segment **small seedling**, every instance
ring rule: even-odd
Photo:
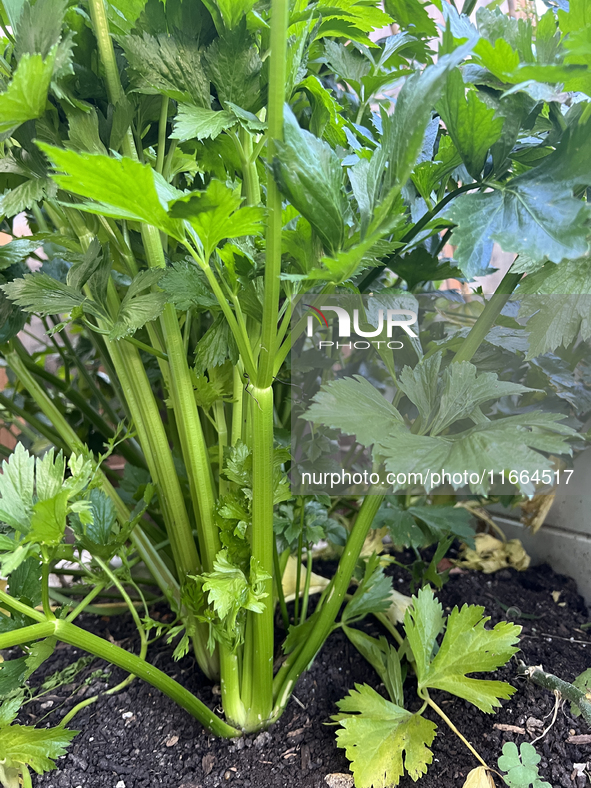
[[[516,744],[512,742],[506,742],[502,749],[503,754],[498,760],[499,769],[507,773],[504,777],[505,783],[512,788],[553,788],[550,784],[540,778],[537,765],[540,761],[541,757],[530,743],[526,742],[521,743],[519,751]]]

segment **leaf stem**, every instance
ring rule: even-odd
[[[273,378],[274,356],[276,342],[279,304],[282,243],[282,205],[281,196],[271,173],[267,180],[267,208],[268,214],[267,225],[263,315],[258,376],[256,384],[262,388],[270,387]],[[285,99],[286,68],[287,58],[287,33],[289,10],[289,0],[272,0],[271,9],[270,58],[269,79],[267,165],[272,167],[275,150],[275,140],[283,140],[283,111]]]
[[[480,755],[465,737],[461,733],[450,719],[436,703],[431,699],[427,690],[423,689],[419,694],[427,703],[446,723],[449,727],[458,737],[482,765],[488,770],[490,770],[490,768]]]
[[[282,582],[282,575],[276,541],[274,538],[273,562],[274,564],[274,577],[276,590],[283,623],[286,633],[289,629],[289,619]]]
[[[486,303],[484,308],[463,342],[461,347],[454,357],[452,362],[470,361],[478,349],[503,309],[520,280],[522,275],[513,273],[509,270],[505,275],[494,293]]]
[[[161,99],[161,108],[159,122],[157,159],[156,164],[156,170],[159,174],[163,174],[163,168],[165,159],[166,137],[167,122],[168,116],[169,101],[168,97],[163,95]]]
[[[271,720],[276,721],[283,711],[299,677],[314,658],[334,628],[337,615],[345,595],[366,537],[375,516],[384,498],[383,495],[368,494],[364,498],[353,527],[350,533],[336,572],[329,586],[325,591],[324,601],[318,618],[307,639],[289,655],[277,674],[274,683],[274,694],[275,702]]]
[[[446,195],[433,209],[422,216],[406,233],[401,239],[404,247],[386,260],[382,266],[372,268],[359,284],[358,287],[360,292],[364,292],[375,280],[382,272],[386,268],[392,268],[410,242],[418,235],[435,216],[439,213],[454,199],[463,193],[472,190],[484,187],[486,183],[476,182],[474,183],[464,184]]]

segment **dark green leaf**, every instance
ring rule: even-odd
[[[502,117],[495,117],[495,110],[490,108],[479,99],[476,90],[467,88],[459,71],[455,70],[449,75],[443,95],[438,108],[455,145],[472,177],[478,179],[484,167],[488,151],[501,135],[504,121]]]
[[[41,565],[39,560],[34,557],[29,557],[16,569],[10,574],[8,581],[8,587],[10,595],[16,599],[23,601],[30,606],[35,607],[41,603]]]
[[[193,261],[186,260],[173,263],[171,267],[167,269],[164,276],[158,283],[178,310],[184,311],[194,308],[205,310],[218,306],[217,300],[213,294],[201,269]]]
[[[180,36],[161,35],[155,37],[144,32],[143,36],[127,35],[118,39],[128,60],[132,89],[138,92],[150,95],[165,95],[174,100],[208,108],[210,104],[210,96],[209,81],[205,75],[202,63],[202,55],[196,42]]]
[[[370,613],[384,612],[391,604],[390,596],[392,592],[392,580],[385,575],[380,563],[379,556],[374,554],[366,563],[364,571],[364,576],[354,594],[343,611],[341,619],[343,623],[350,624],[360,620]]]
[[[226,109],[229,102],[247,111],[257,113],[261,107],[264,97],[261,93],[261,77],[262,61],[246,28],[246,19],[244,18],[232,31],[226,31],[214,41],[204,53],[207,74],[216,89],[221,104]]]
[[[218,315],[212,325],[198,342],[195,353],[195,369],[198,375],[202,375],[208,368],[220,366],[229,358],[234,365],[238,359],[238,352],[227,323],[223,315]]]
[[[19,658],[5,661],[0,664],[0,698],[6,698],[22,686],[24,682],[27,668],[26,661],[26,657],[19,657]]]
[[[300,128],[291,109],[286,105],[284,116],[284,141],[276,143],[277,156],[273,164],[274,175],[280,189],[300,213],[311,223],[330,255],[338,252],[344,243],[350,211],[343,187],[343,174],[340,161],[328,144],[307,131]]]
[[[59,43],[61,36],[62,24],[67,3],[66,0],[37,0],[33,3],[25,2],[16,30],[16,53],[19,60],[24,55],[41,55],[44,59],[48,57],[53,47]]]

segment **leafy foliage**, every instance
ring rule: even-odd
[[[346,627],[345,632],[383,678],[392,700],[388,701],[367,685],[359,685],[338,703],[340,713],[332,718],[341,726],[337,733],[337,745],[344,748],[355,777],[355,785],[367,788],[384,788],[389,785],[398,785],[405,772],[415,781],[426,772],[433,758],[430,748],[436,732],[436,725],[422,717],[420,712],[413,714],[404,709],[400,678],[400,662],[396,650],[384,643]],[[430,588],[423,588],[413,599],[412,607],[407,610],[404,626],[418,682],[418,696],[429,698],[423,692],[429,687],[443,689],[474,704],[484,712],[500,705],[499,698],[508,698],[515,690],[510,685],[500,682],[467,678],[466,673],[491,671],[505,663],[516,650],[514,646],[521,628],[506,622],[498,625],[492,630],[484,630],[483,608],[465,605],[461,610],[453,609],[446,623],[441,606]],[[445,627],[445,633],[439,647],[437,639]]]
[[[537,765],[541,759],[532,745],[527,742],[522,742],[519,749],[514,742],[506,742],[503,747],[503,754],[498,760],[499,769],[508,773],[504,775],[505,782],[512,788],[530,788],[550,788],[550,784],[540,779]]]

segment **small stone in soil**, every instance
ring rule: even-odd
[[[325,776],[325,781],[330,788],[353,788],[354,783],[354,779],[352,775],[343,773],[332,773]]]

